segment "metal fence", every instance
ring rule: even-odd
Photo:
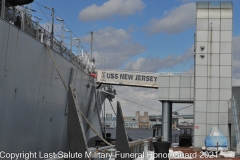
[[[87,55],[81,56],[77,56],[72,53],[64,44],[64,43],[59,41],[56,37],[53,37],[53,42],[51,41],[52,37],[51,33],[40,25],[39,25],[37,21],[33,21],[31,16],[28,12],[26,8],[22,8],[22,10],[17,9],[14,7],[6,7],[5,10],[4,19],[8,22],[13,25],[17,21],[17,17],[20,17],[21,23],[20,29],[30,35],[38,41],[47,45],[53,50],[60,55],[72,63],[76,65],[86,72],[87,73],[93,72],[94,70],[94,66],[88,61],[91,61],[89,56]],[[51,48],[51,44],[52,42],[52,46]]]
[[[147,154],[146,152],[150,150],[151,151],[153,151],[154,150],[152,142],[157,142],[155,141],[159,138],[157,137],[149,137],[151,138],[141,139],[134,141],[129,142],[129,146],[131,151],[131,153],[144,153],[144,155],[148,155]],[[98,148],[89,148],[89,150],[91,153],[91,157],[94,158],[98,158],[99,153],[108,153],[114,156],[111,158],[116,158],[116,146],[114,145],[110,146],[106,146]]]

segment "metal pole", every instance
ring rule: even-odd
[[[105,115],[106,117],[105,110],[105,99],[104,102],[104,138],[106,134],[106,128]]]
[[[51,47],[53,50],[53,44],[54,30],[54,8],[52,8],[52,24],[51,37]]]
[[[70,39],[71,37],[70,42],[70,53],[72,53],[72,31],[70,31],[71,36]]]
[[[53,50],[53,44],[54,30],[54,8],[46,7],[45,5],[45,8],[50,10],[52,11],[51,15],[52,17],[52,22],[51,35],[51,42],[50,46]],[[63,19],[57,18],[58,20],[62,20]]]
[[[26,29],[24,29],[25,25],[24,27],[25,17],[25,11],[21,11],[21,29],[24,30]]]
[[[30,5],[31,9],[30,7],[30,16],[32,20],[32,2]],[[32,28],[32,23],[30,23],[31,25]]]
[[[169,118],[168,116],[169,120],[169,126],[170,124],[169,129],[170,129],[169,132],[169,141],[172,142],[172,104],[173,103],[169,102],[170,104],[169,105],[170,109],[169,107],[170,112],[169,110],[170,114],[169,112]]]
[[[163,141],[170,141],[171,128],[170,125],[171,127],[170,117],[172,116],[171,109],[172,105],[171,107],[171,102],[167,101],[163,101],[162,104],[162,131]]]
[[[78,46],[77,55],[79,53],[80,45],[80,39],[79,41]]]
[[[4,19],[5,15],[5,0],[2,0],[1,13],[1,18]]]
[[[93,41],[93,32],[91,32],[91,56],[90,63],[92,60],[92,53]]]
[[[72,40],[78,40],[78,42],[77,49],[78,47],[77,52],[77,56],[79,54],[80,44],[80,39],[78,38],[72,38]]]
[[[36,26],[36,39],[39,40],[39,32],[38,25],[38,21],[37,19]]]
[[[38,39],[40,39],[39,36],[40,35],[39,28],[39,24],[40,20],[43,20],[39,18],[35,16],[33,16],[37,19],[36,24],[36,39],[40,40]]]
[[[58,17],[56,18],[57,20],[62,22],[62,26],[61,37],[61,44],[60,53],[63,54],[63,36],[64,32],[63,34],[64,30],[63,32],[64,28],[64,20]]]
[[[64,28],[64,21],[62,19],[62,25],[61,38],[61,50],[60,51],[62,55],[63,53],[63,42],[64,30],[63,32]]]

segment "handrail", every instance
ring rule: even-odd
[[[10,9],[12,8],[5,8],[5,15],[4,19],[9,23],[13,25],[17,18],[18,17],[20,17],[21,21],[21,26],[19,29],[27,33],[33,37],[40,42],[44,44],[44,43],[51,47],[50,42],[51,36],[52,36],[50,32],[42,27],[43,26],[39,25],[37,21],[32,20],[30,15],[27,14],[25,8],[22,10],[20,10],[16,8]],[[53,37],[53,46],[51,49],[53,50],[64,58],[68,60],[70,62],[78,66],[82,69],[87,73],[88,73],[92,72],[94,68],[91,64],[87,62],[89,58],[88,55],[84,55],[80,57],[79,57],[75,55],[63,44],[55,37]]]
[[[132,147],[138,145],[142,143],[144,143],[144,141],[148,141],[149,142],[154,141],[160,137],[148,137],[150,138],[136,140],[134,141],[130,141],[129,143],[129,147]],[[106,146],[97,148],[94,150],[91,151],[106,151],[108,149],[115,148],[115,145],[109,145],[111,146]]]
[[[152,141],[156,139],[156,137],[148,137],[150,138],[142,139],[141,139],[134,141],[129,142],[129,145],[130,147],[135,146],[141,143],[144,143],[144,141],[148,141],[148,142]]]
[[[129,142],[129,146],[131,151],[131,153],[143,153],[144,151],[144,155],[148,155],[147,154],[148,150],[152,151],[153,149],[153,144],[150,142],[156,142],[157,138],[160,138],[158,137],[149,137],[151,138],[141,139]],[[116,153],[115,155],[116,150],[116,146],[114,145],[110,145],[112,146],[107,146],[96,148],[92,147],[87,149],[91,152],[90,153],[91,158],[100,158],[97,155],[100,153],[111,153],[111,158],[116,158]],[[135,156],[139,156],[137,155],[136,155]],[[143,156],[145,157],[147,156]],[[134,157],[136,158],[138,157]]]

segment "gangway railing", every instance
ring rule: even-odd
[[[97,76],[97,83],[107,84],[118,85],[129,86],[140,87],[153,88],[158,89],[159,87],[159,79],[161,79],[161,77],[170,77],[174,79],[176,78],[180,79],[182,77],[187,78],[185,77],[189,77],[190,80],[193,75],[192,73],[167,73],[169,72],[163,73],[142,72],[132,71],[114,70],[96,70]]]
[[[129,146],[131,151],[131,153],[140,153],[144,155],[147,155],[147,151],[152,151],[154,150],[152,142],[156,142],[156,140],[160,137],[149,137],[151,138],[141,139],[129,142]],[[101,155],[99,154],[112,155],[112,157],[107,157],[109,158],[116,158],[116,152],[115,145],[110,145],[112,146],[106,146],[97,148],[93,147],[92,147],[88,149],[89,151],[88,155],[92,156],[90,157],[93,158],[100,158],[97,156]],[[107,153],[109,154],[106,154]]]

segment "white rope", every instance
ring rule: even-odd
[[[89,126],[98,137],[102,140],[108,145],[110,146],[113,144],[111,144],[104,139],[93,127],[86,117],[85,116],[79,106],[79,110],[81,115],[85,120]],[[49,54],[56,69],[60,78],[61,78],[61,80],[66,90],[69,91],[69,89],[68,89],[64,80],[61,75],[60,71],[59,71],[53,58],[50,52],[49,48],[46,44],[45,42],[45,46],[47,47],[48,51]]]
[[[80,113],[85,120],[88,124],[89,126],[98,137],[102,140],[108,145],[110,146],[113,144],[111,144],[104,139],[93,127],[86,117],[85,116],[79,106],[79,109]]]
[[[68,88],[62,76],[61,75],[60,71],[59,71],[53,58],[51,52],[50,54],[50,50],[46,43],[44,43],[47,48],[49,55],[51,59],[58,74],[66,90],[68,91]]]

